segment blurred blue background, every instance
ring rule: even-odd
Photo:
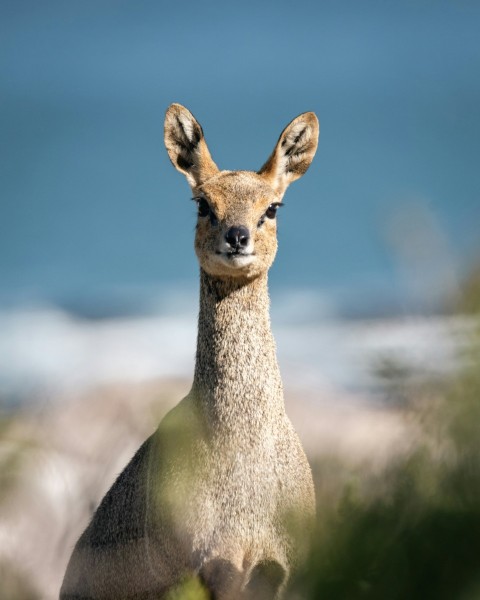
[[[1,132],[0,300],[5,304],[49,300],[82,312],[93,306],[140,306],[151,292],[196,282],[197,270],[192,243],[195,214],[186,182],[170,165],[163,144],[163,115],[171,101],[185,104],[201,122],[213,157],[221,168],[257,170],[265,161],[284,126],[299,113],[313,109],[321,121],[320,149],[308,174],[289,189],[280,218],[280,251],[271,275],[272,288],[318,290],[337,313],[400,312],[437,309],[480,253],[480,187],[480,2],[288,1],[227,3],[217,0],[201,2],[123,1],[4,1],[0,2]]]

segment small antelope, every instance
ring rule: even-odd
[[[200,264],[200,302],[195,372],[191,391],[161,422],[156,432],[144,443],[104,497],[91,522],[75,546],[62,586],[61,599],[159,599],[175,591],[180,599],[183,582],[196,577],[211,598],[218,600],[279,599],[313,518],[315,500],[311,471],[297,436],[285,412],[282,386],[270,324],[267,274],[277,251],[276,214],[287,186],[306,172],[317,149],[319,125],[314,112],[301,114],[284,129],[267,163],[257,172],[219,170],[210,155],[201,126],[185,107],[173,103],[165,114],[165,143],[172,164],[186,176],[199,210],[194,247]]]

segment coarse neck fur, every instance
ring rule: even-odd
[[[273,423],[284,413],[283,390],[276,355],[275,343],[271,331],[269,313],[269,300],[266,273],[252,280],[240,280],[236,278],[222,279],[211,276],[201,269],[200,280],[200,303],[196,360],[193,388],[193,392],[208,422],[224,433],[234,433],[247,427],[254,436]]]

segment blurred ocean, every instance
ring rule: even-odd
[[[433,316],[454,300],[460,280],[478,259],[480,248],[480,46],[478,42],[480,3],[471,2],[382,2],[378,0],[329,2],[245,2],[235,8],[213,0],[207,3],[121,2],[27,2],[0,3],[1,132],[0,154],[0,393],[7,404],[52,386],[123,377],[135,378],[192,373],[197,303],[197,267],[192,248],[195,216],[187,185],[169,163],[162,141],[163,112],[173,100],[187,105],[202,123],[212,155],[221,168],[258,169],[269,155],[283,127],[300,112],[314,109],[321,121],[320,148],[308,174],[288,190],[279,219],[279,253],[271,274],[274,326],[284,375],[293,380],[357,391],[370,386],[369,370],[378,350],[402,351],[410,362],[424,361],[438,368],[450,362],[451,342],[445,332],[449,322]]]
[[[15,407],[23,403],[42,402],[71,391],[86,389],[100,384],[141,382],[162,378],[178,378],[192,380],[196,340],[196,293],[186,288],[165,293],[141,315],[129,314],[107,318],[86,318],[53,306],[15,308],[0,313],[0,396],[4,407]],[[275,294],[273,299],[272,324],[277,343],[278,356],[286,388],[305,393],[317,402],[374,403],[386,397],[379,376],[384,368],[400,369],[402,375],[410,377],[443,375],[455,368],[467,324],[458,318],[437,316],[364,320],[342,319],[320,312],[322,299],[317,293],[296,291]]]

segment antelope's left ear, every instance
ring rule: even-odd
[[[190,186],[194,189],[208,179],[218,173],[218,168],[211,157],[204,136],[202,128],[191,112],[180,104],[174,103],[167,110],[165,118],[164,133],[165,144],[172,163],[176,169],[185,175]]]
[[[299,178],[306,172],[312,161],[318,145],[319,127],[319,122],[314,112],[307,112],[296,117],[283,131],[269,159],[258,173],[263,176],[278,194],[282,196],[290,183]]]

